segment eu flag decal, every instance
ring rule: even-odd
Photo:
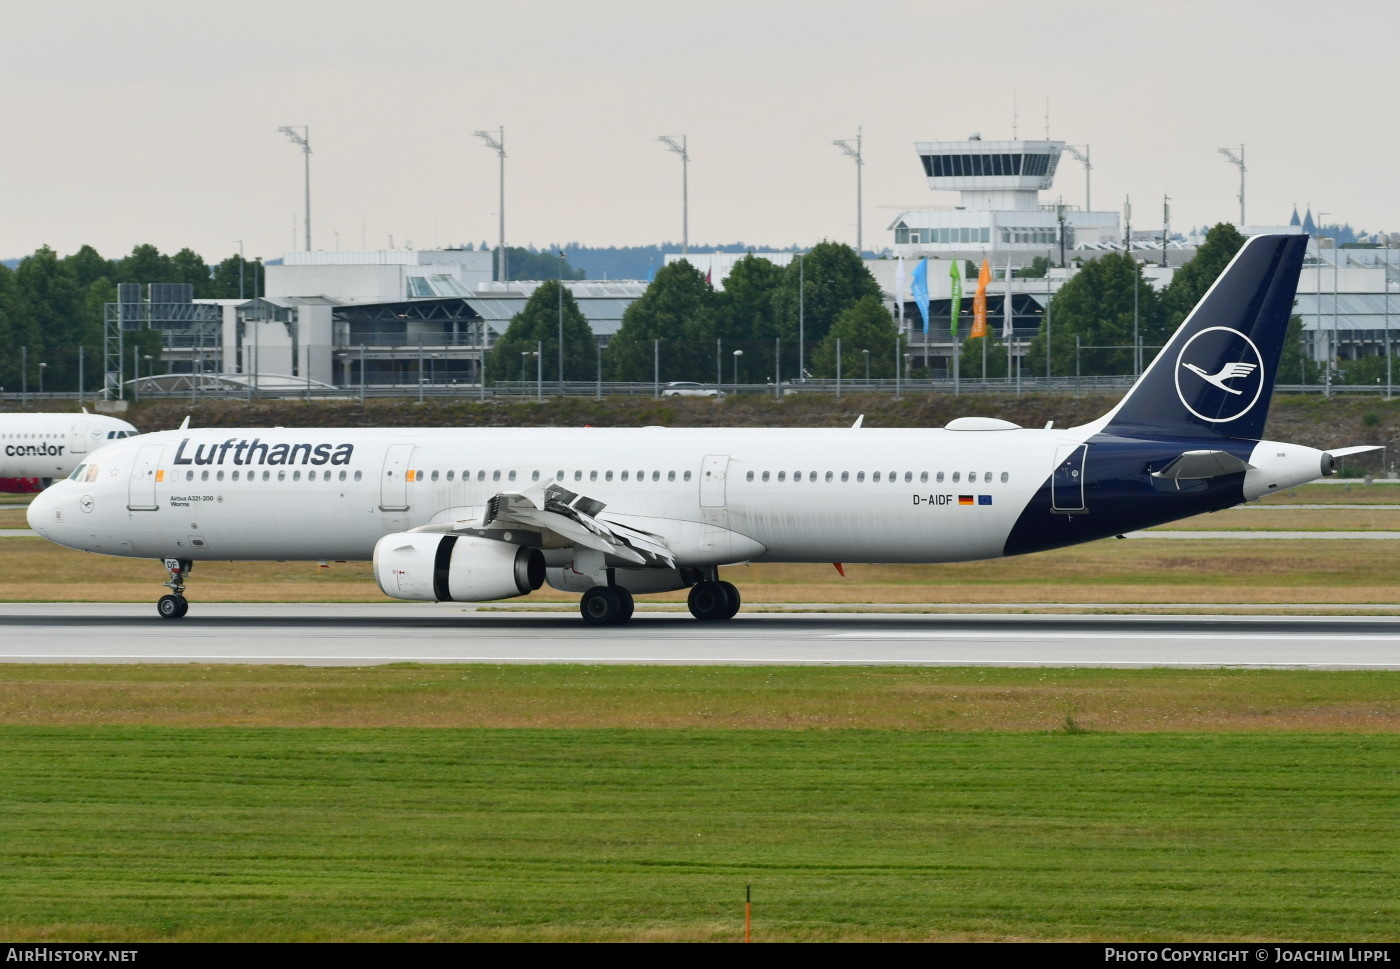
[[[992,495],[978,495],[978,505],[992,505]]]

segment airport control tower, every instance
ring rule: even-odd
[[[986,255],[1017,264],[1045,255],[1058,264],[1062,237],[1065,249],[1114,242],[1122,236],[1117,212],[1093,212],[1058,200],[1042,201],[1040,193],[1051,189],[1065,142],[1044,140],[983,141],[977,134],[964,141],[915,143],[915,148],[931,190],[960,192],[958,204],[906,210],[891,224],[897,256],[979,259]]]

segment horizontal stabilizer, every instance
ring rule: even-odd
[[[1218,450],[1193,450],[1184,452],[1159,470],[1152,473],[1153,478],[1177,480],[1192,480],[1209,478],[1252,470],[1252,465],[1224,451]]]
[[[1361,446],[1351,446],[1343,448],[1332,449],[1328,449],[1327,452],[1336,458],[1377,450],[1384,449],[1385,446],[1379,445],[1363,445]]]

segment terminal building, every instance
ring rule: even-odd
[[[106,366],[109,392],[119,393],[127,380],[163,372],[173,379],[243,381],[255,392],[266,386],[417,387],[480,386],[487,354],[539,282],[493,282],[489,250],[400,250],[292,252],[266,270],[266,291],[248,300],[194,300],[188,285],[121,285],[117,303],[107,305]],[[1147,281],[1161,289],[1177,267],[1194,256],[1196,239],[1173,239],[1164,228],[1132,227],[1116,212],[1090,209],[1087,156],[1061,140],[985,141],[975,134],[965,141],[915,142],[916,158],[931,191],[957,193],[956,203],[905,209],[888,226],[891,240],[885,257],[865,260],[905,337],[908,367],[935,377],[951,375],[954,352],[970,330],[975,278],[963,278],[957,335],[952,334],[950,263],[989,263],[994,281],[987,291],[988,322],[1000,336],[1010,300],[1013,356],[1021,357],[1039,331],[1053,295],[1084,260],[1124,250],[1141,260]],[[1314,237],[1299,287],[1296,312],[1303,318],[1307,356],[1320,368],[1393,349],[1390,320],[1393,298],[1400,299],[1400,260],[1393,249],[1338,249],[1294,215],[1292,226],[1242,227],[1243,235],[1263,231],[1307,232]],[[602,347],[618,331],[625,309],[647,289],[642,281],[565,281]],[[1084,207],[1047,199],[1066,150],[1086,166]],[[718,289],[742,253],[667,254],[693,263]],[[162,332],[161,361],[134,359],[122,334],[147,327]],[[915,264],[926,259],[929,296],[927,326],[907,287]],[[1051,267],[1044,277],[1005,277],[1041,257]],[[754,253],[785,267],[799,255],[790,251]]]

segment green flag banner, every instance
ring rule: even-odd
[[[960,260],[956,259],[950,261],[950,267],[949,274],[951,279],[950,328],[951,335],[956,339],[958,330],[961,295],[961,281],[959,265]]]

